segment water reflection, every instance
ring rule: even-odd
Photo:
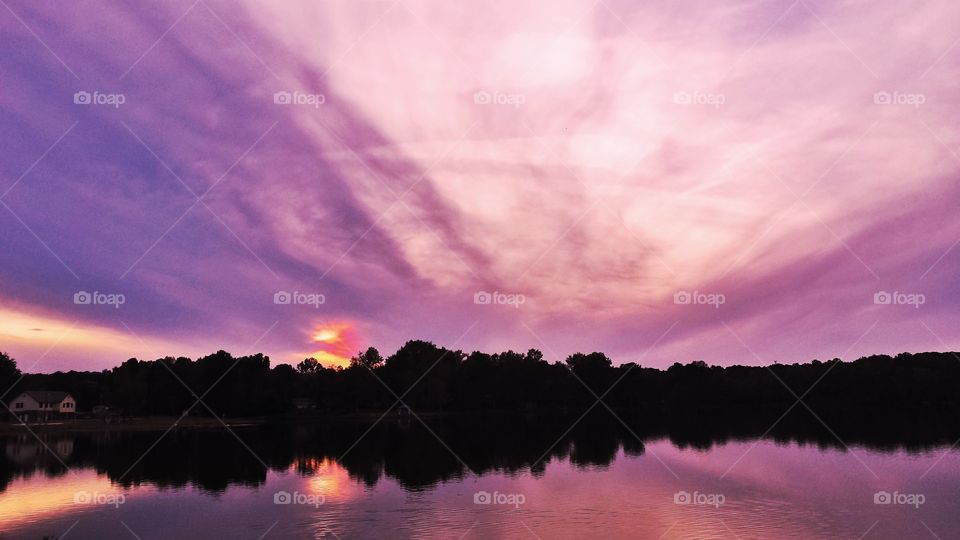
[[[408,491],[424,490],[444,481],[493,472],[516,473],[527,470],[536,478],[551,459],[565,459],[577,467],[607,467],[621,450],[627,456],[639,456],[645,453],[645,442],[667,438],[675,447],[707,450],[718,444],[757,439],[762,421],[742,424],[672,422],[670,430],[646,421],[625,421],[598,412],[575,423],[576,417],[465,416],[424,418],[425,425],[416,419],[389,417],[378,422],[349,420],[253,426],[232,430],[174,429],[165,434],[149,431],[106,431],[70,434],[23,434],[1,438],[0,492],[14,479],[41,473],[48,477],[63,476],[70,470],[91,468],[122,488],[147,484],[163,488],[190,486],[218,494],[232,485],[257,487],[265,483],[268,471],[292,470],[310,477],[330,468],[334,461],[343,467],[351,478],[372,487],[386,475]],[[890,440],[891,426],[874,434],[864,430],[833,432],[799,414],[766,435],[768,439],[780,443],[794,442],[846,450],[848,445],[888,452],[901,449],[916,453],[951,441],[951,433],[925,433],[915,427],[898,442]]]
[[[89,433],[22,435],[0,438],[0,532],[17,539],[57,535],[77,524],[68,537],[91,538],[123,536],[129,526],[141,538],[205,537],[375,537],[390,531],[394,537],[581,537],[601,530],[606,537],[701,538],[765,538],[870,537],[911,538],[928,526],[944,538],[960,532],[960,520],[953,511],[960,459],[940,448],[951,434],[892,426],[875,436],[862,427],[835,430],[842,442],[816,422],[799,416],[787,418],[762,439],[757,438],[773,423],[663,419],[669,430],[646,419],[617,419],[608,414],[592,414],[576,423],[577,417],[426,417],[427,427],[415,419],[390,417],[378,423],[346,420],[248,427],[236,430],[106,431]],[[873,494],[882,489],[924,494],[928,502],[921,508],[874,505]],[[124,494],[127,499],[121,508],[77,504],[75,493]],[[681,491],[724,495],[723,506],[676,504],[673,497]],[[523,495],[522,504],[474,504],[477,492]],[[296,494],[317,504],[275,505],[276,493]],[[901,428],[905,434],[899,442],[890,439]]]

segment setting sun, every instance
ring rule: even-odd
[[[306,355],[314,358],[326,367],[345,367],[349,365],[351,356],[356,353],[360,346],[360,340],[352,323],[341,322],[337,323],[326,323],[318,326],[311,334],[311,343],[319,345],[319,349]]]

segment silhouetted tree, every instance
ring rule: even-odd
[[[307,374],[314,373],[323,366],[314,358],[310,357],[301,361],[297,366],[297,371],[302,374]]]
[[[22,390],[65,390],[76,396],[81,413],[96,405],[110,405],[129,415],[203,415],[254,416],[290,413],[295,398],[310,398],[322,414],[365,411],[381,413],[401,400],[415,411],[489,411],[581,414],[601,396],[605,405],[615,411],[642,416],[648,422],[677,420],[704,422],[716,415],[752,421],[761,418],[771,423],[795,405],[798,396],[828,425],[857,432],[886,421],[933,432],[933,426],[960,425],[960,362],[956,353],[928,353],[870,356],[846,363],[838,359],[800,364],[774,364],[767,366],[710,366],[706,362],[676,363],[664,371],[628,363],[617,366],[603,353],[574,353],[561,362],[548,363],[540,351],[488,353],[451,350],[426,341],[409,341],[384,360],[373,346],[358,354],[347,370],[324,367],[314,358],[303,359],[295,368],[284,363],[271,368],[270,359],[262,354],[236,357],[222,350],[198,359],[165,357],[155,360],[128,359],[112,370],[21,375],[13,358],[0,353],[0,385],[17,385],[6,394],[9,401]],[[702,444],[695,431],[675,435],[694,444]]]
[[[0,393],[8,392],[11,388],[21,377],[21,372],[18,368],[15,360],[11,358],[6,352],[0,352]]]
[[[369,347],[366,351],[359,352],[357,356],[351,359],[351,364],[360,366],[369,369],[374,369],[383,364],[384,360],[377,349],[373,347]]]

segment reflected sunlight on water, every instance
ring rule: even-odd
[[[114,508],[132,498],[148,497],[154,490],[148,486],[143,486],[135,490],[125,490],[113,485],[105,475],[98,474],[91,470],[78,470],[50,478],[38,472],[29,478],[18,479],[12,482],[0,496],[0,522],[4,531],[28,524],[39,523],[54,518],[64,518],[74,514],[81,514],[106,507]]]
[[[422,486],[405,485],[395,477],[433,468],[436,463],[410,455],[398,461],[373,460],[344,465],[329,457],[302,457],[281,469],[269,471],[260,482],[214,489],[172,484],[161,487],[145,481],[125,489],[87,467],[48,478],[41,470],[12,480],[0,496],[0,520],[5,538],[38,538],[70,531],[69,538],[123,537],[127,527],[141,538],[272,538],[367,538],[371,537],[422,538],[679,538],[914,538],[936,533],[941,539],[960,535],[960,520],[953,503],[960,480],[958,455],[941,450],[912,454],[902,451],[883,453],[855,447],[852,452],[794,444],[779,445],[769,441],[727,443],[704,450],[681,448],[664,439],[649,441],[639,456],[619,450],[608,464],[576,464],[567,456],[551,456],[543,469],[496,470],[479,475],[468,473]],[[875,504],[875,494],[882,491],[923,494],[921,505]],[[126,495],[120,505],[77,503],[75,493]]]

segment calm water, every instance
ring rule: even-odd
[[[960,538],[960,454],[949,452],[949,445],[898,447],[886,441],[882,450],[868,443],[852,443],[849,451],[835,439],[779,436],[779,440],[719,437],[690,444],[675,435],[642,434],[642,442],[617,423],[585,421],[566,434],[569,420],[429,420],[430,431],[417,421],[391,418],[376,425],[346,422],[310,426],[241,428],[234,434],[223,431],[174,430],[161,438],[162,432],[119,432],[66,435],[40,434],[43,444],[30,434],[3,438],[0,503],[1,538],[385,538]]]

